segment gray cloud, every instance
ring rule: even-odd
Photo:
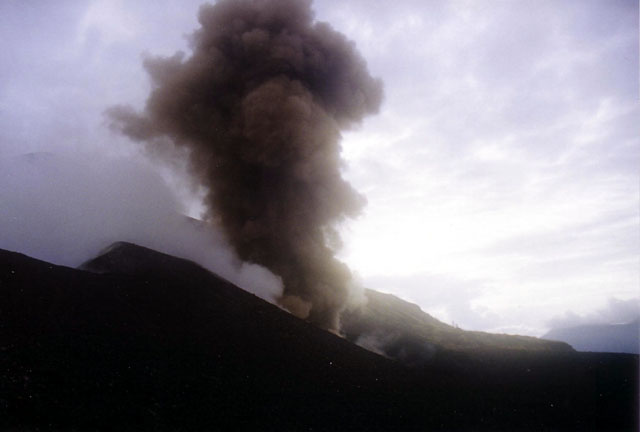
[[[605,306],[587,314],[577,314],[569,310],[562,315],[556,316],[549,320],[548,325],[551,328],[568,328],[582,325],[599,324],[625,324],[640,318],[640,298],[635,298],[623,300],[615,298],[610,298]]]

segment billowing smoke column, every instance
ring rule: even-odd
[[[282,278],[285,289],[280,303],[292,312],[325,328],[335,329],[348,295],[349,269],[333,256],[340,243],[334,224],[345,218],[356,216],[366,202],[340,175],[340,130],[358,123],[365,115],[377,112],[382,98],[382,83],[369,75],[365,62],[352,43],[325,23],[314,22],[309,0],[221,0],[214,5],[203,5],[199,12],[200,28],[191,37],[192,56],[186,59],[181,52],[167,58],[149,58],[143,63],[154,84],[143,113],[121,106],[110,108],[108,114],[114,126],[133,139],[153,145],[169,137],[176,145],[189,148],[192,174],[207,188],[207,218],[220,224],[232,245],[243,260],[263,265]]]

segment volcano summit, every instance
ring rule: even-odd
[[[579,353],[569,350],[544,351],[493,349],[458,351],[439,349],[427,361],[410,367],[362,349],[342,338],[311,325],[238,288],[193,263],[130,244],[119,243],[78,270],[39,261],[17,253],[0,251],[0,370],[0,428],[7,430],[103,430],[112,429],[165,430],[538,430],[622,431],[637,428],[638,386],[638,355]]]

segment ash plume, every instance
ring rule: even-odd
[[[327,329],[337,329],[339,312],[345,307],[351,275],[348,268],[333,256],[341,244],[334,226],[345,218],[357,215],[366,201],[341,176],[340,131],[357,124],[366,115],[376,113],[382,100],[382,83],[370,76],[363,58],[356,52],[354,44],[325,23],[315,22],[309,0],[222,0],[213,5],[202,5],[199,12],[200,28],[191,35],[190,44],[193,53],[187,59],[182,52],[166,58],[146,58],[144,65],[152,80],[153,88],[142,113],[125,106],[112,107],[107,112],[113,126],[134,140],[146,143],[151,151],[169,138],[175,145],[189,149],[191,174],[207,189],[205,217],[219,224],[242,260],[263,265],[282,278],[285,290],[279,302],[295,314]]]

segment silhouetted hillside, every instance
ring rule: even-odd
[[[343,316],[342,323],[343,330],[347,339],[367,349],[410,364],[427,361],[431,358],[436,349],[470,351],[500,349],[542,351],[572,351],[567,343],[550,341],[530,337],[492,334],[480,332],[462,330],[445,324],[425,313],[416,305],[400,299],[390,294],[386,294],[366,289],[367,303],[363,308],[348,312]],[[153,271],[159,266],[177,275],[185,272],[184,266],[178,264],[175,258],[123,242],[118,242],[106,249],[97,257],[83,264],[79,268],[98,273],[110,273],[138,274]],[[186,262],[187,266],[193,266],[192,262]],[[167,261],[171,261],[173,265],[167,265]]]
[[[573,350],[568,344],[531,337],[494,334],[475,331],[466,331],[443,323],[424,312],[416,305],[400,299],[390,294],[386,294],[366,289],[367,304],[358,310],[350,311],[343,315],[342,326],[346,338],[361,346],[411,364],[422,364],[429,361],[437,350],[448,350],[470,352],[493,350],[513,350],[566,352]]]
[[[602,324],[584,325],[567,328],[558,328],[550,330],[544,337],[549,339],[566,342],[579,351],[623,353],[629,353],[638,354],[640,351],[640,320],[636,320],[629,323],[608,325]]]
[[[57,266],[14,253],[0,250],[0,430],[272,430],[634,430],[637,426],[638,355],[490,350],[473,354],[440,350],[422,368],[409,368],[360,348],[346,340],[319,329],[238,288],[190,262],[128,244],[120,244],[83,266],[93,272]]]

